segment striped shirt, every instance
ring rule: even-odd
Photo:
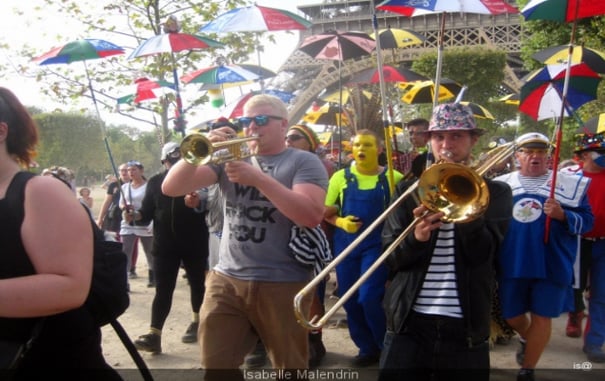
[[[524,176],[519,173],[518,177],[519,181],[526,192],[532,194],[539,194],[539,188],[546,183],[550,176],[550,172],[543,175],[535,177],[536,176]]]
[[[457,318],[462,318],[462,312],[457,289],[455,260],[454,251],[454,223],[443,224],[440,228],[430,264],[419,294],[413,307],[414,311],[425,314],[447,316]]]

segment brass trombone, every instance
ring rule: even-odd
[[[181,156],[187,163],[195,165],[203,165],[211,163],[215,164],[219,164],[235,160],[239,160],[253,155],[244,143],[251,141],[258,140],[258,137],[237,138],[221,142],[211,142],[203,133],[195,132],[186,136],[181,143],[180,148]]]
[[[443,162],[437,163],[428,168],[417,181],[413,184],[398,198],[370,225],[322,271],[294,296],[294,310],[298,323],[310,330],[316,330],[322,328],[332,316],[359,288],[377,269],[399,245],[429,211],[446,213],[442,221],[451,222],[469,222],[481,216],[485,211],[489,202],[489,193],[486,184],[482,176],[494,166],[510,157],[517,147],[512,142],[497,147],[489,151],[486,155],[487,159],[475,170],[462,164]],[[302,310],[302,302],[305,296],[314,291],[316,286],[339,264],[409,196],[416,190],[422,204],[429,209],[425,214],[414,219],[410,224],[359,279],[351,287],[321,318],[315,316],[308,320]]]

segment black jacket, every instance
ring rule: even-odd
[[[471,222],[455,224],[455,247],[456,275],[461,306],[467,329],[465,336],[470,344],[484,341],[489,335],[490,310],[494,280],[494,261],[508,226],[512,211],[512,194],[509,186],[505,183],[486,180],[490,196],[488,208],[483,216]],[[387,330],[401,333],[417,296],[420,291],[436,241],[438,230],[435,230],[428,242],[418,242],[412,233],[394,250],[387,260],[387,264],[390,270],[392,281],[386,291],[384,304],[387,320]],[[399,208],[389,215],[385,223],[382,236],[383,240],[383,248],[387,248],[414,219],[412,211],[418,204],[414,197],[407,197]],[[396,200],[413,182],[409,181],[398,184],[392,200]]]
[[[183,196],[179,197],[171,197],[164,195],[161,191],[161,185],[168,171],[164,171],[149,178],[145,194],[140,211],[141,217],[137,224],[147,225],[153,219],[153,256],[164,255],[177,248],[185,250],[198,250],[202,256],[208,254],[208,231],[205,221],[205,213],[200,213],[185,205]]]

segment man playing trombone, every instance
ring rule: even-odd
[[[494,283],[494,260],[511,218],[512,200],[511,190],[506,184],[483,179],[469,167],[472,147],[476,144],[483,131],[477,128],[472,112],[468,107],[454,103],[438,105],[434,110],[428,131],[431,148],[437,162],[423,173],[418,184],[407,180],[397,186],[393,200],[397,200],[409,188],[416,187],[422,203],[419,207],[417,197],[409,197],[386,219],[382,235],[383,247],[388,247],[399,239],[403,239],[386,260],[392,280],[386,291],[384,305],[387,318],[387,331],[380,363],[380,380],[432,380],[469,379],[488,380],[490,368],[488,338],[490,331],[490,313],[492,290]],[[456,215],[452,211],[477,209],[483,212],[468,218],[466,214]],[[425,179],[429,172],[438,174],[437,179]]]

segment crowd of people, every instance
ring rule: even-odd
[[[162,354],[162,331],[170,310],[180,267],[185,269],[190,294],[191,320],[183,323],[182,343],[198,343],[205,380],[245,379],[240,367],[264,366],[267,358],[274,369],[289,370],[319,367],[329,347],[323,343],[321,329],[309,331],[299,324],[291,305],[295,295],[312,279],[314,268],[292,254],[291,241],[307,230],[322,229],[336,258],[363,232],[368,236],[335,267],[339,296],[344,295],[388,247],[393,249],[386,259],[344,304],[351,341],[358,348],[350,367],[377,367],[379,380],[442,380],[455,378],[489,380],[491,320],[500,319],[519,339],[516,360],[520,367],[517,380],[536,380],[535,370],[552,334],[552,319],[569,312],[566,335],[584,339],[583,349],[589,361],[604,363],[605,319],[605,229],[602,191],[605,172],[605,138],[602,133],[579,135],[575,151],[577,162],[558,171],[555,192],[551,192],[550,140],[536,131],[515,138],[513,159],[486,174],[476,174],[471,154],[484,131],[478,127],[470,108],[454,102],[435,106],[430,119],[414,119],[405,125],[414,145],[399,170],[390,170],[379,162],[386,142],[371,129],[359,129],[351,139],[352,161],[344,168],[336,168],[319,153],[321,143],[310,126],[289,124],[286,104],[271,95],[259,94],[249,99],[237,124],[221,118],[204,135],[213,144],[239,136],[255,137],[246,143],[253,156],[240,160],[194,164],[181,158],[180,146],[172,141],[163,145],[160,160],[165,170],[146,179],[143,164],[135,160],[119,165],[118,178],[108,178],[105,196],[95,222],[122,244],[129,263],[126,277],[136,277],[135,257],[140,243],[149,267],[148,286],[154,288],[149,330],[133,341],[139,351]],[[86,368],[104,369],[105,379],[120,378],[102,358],[101,333],[82,306],[91,275],[92,237],[84,210],[94,215],[90,188],[75,193],[73,173],[61,166],[45,169],[44,176],[21,180],[37,148],[37,130],[30,116],[10,90],[0,88],[0,240],[0,338],[3,342],[36,339],[18,364],[20,373],[46,366],[53,369]],[[302,303],[310,317],[325,312],[325,279]],[[401,203],[374,231],[364,232],[393,202]],[[17,185],[23,185],[17,208],[9,204]],[[502,309],[495,317],[494,302]]]

